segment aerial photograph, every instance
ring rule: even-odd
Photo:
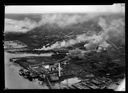
[[[115,3],[111,5],[11,5],[5,6],[4,33],[3,31],[4,38],[3,42],[4,52],[4,63],[5,85],[5,89],[88,89],[99,89],[103,90],[106,89],[110,89],[114,91],[125,91],[125,77],[126,79],[125,70],[125,3]]]

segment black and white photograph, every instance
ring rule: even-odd
[[[111,5],[9,5],[5,6],[4,29],[4,38],[3,42],[4,52],[4,65],[5,89],[85,89],[89,90],[91,89],[95,90],[98,89],[102,90],[106,89],[110,89],[114,91],[125,91],[125,81],[126,77],[125,72],[125,3],[114,3]]]

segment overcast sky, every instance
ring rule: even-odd
[[[119,4],[114,4],[112,5],[48,5],[50,6],[46,5],[38,5],[34,6],[34,5],[25,6],[21,5],[13,6],[9,5],[11,6],[6,6],[5,9],[5,13],[57,13],[55,12],[62,13],[66,13],[64,12],[68,13],[72,13],[77,12],[81,13],[88,12],[123,12],[125,11],[125,7],[121,7],[121,5]]]

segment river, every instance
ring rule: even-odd
[[[32,82],[26,79],[25,79],[18,74],[20,72],[18,71],[21,67],[17,65],[18,66],[15,65],[11,62],[9,62],[9,59],[15,57],[20,57],[29,56],[33,56],[33,54],[22,54],[24,55],[20,54],[13,54],[5,52],[4,53],[4,59],[5,63],[4,61],[5,65],[5,89],[48,89],[48,87],[43,85],[43,86],[38,84],[38,82],[34,81]],[[36,54],[35,56],[37,56]]]

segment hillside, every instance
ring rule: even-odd
[[[104,22],[102,22],[102,19],[106,21],[105,25],[108,25],[114,20],[120,19],[124,21],[125,19],[123,14],[105,14],[92,16],[90,17],[85,14],[68,14],[63,16],[63,13],[61,16],[56,14],[50,14],[49,17],[50,18],[48,22],[46,19],[48,18],[40,20],[40,22],[38,22],[39,26],[33,28],[24,33],[20,32],[17,31],[16,33],[12,31],[12,32],[5,33],[5,40],[18,40],[24,43],[30,48],[40,48],[44,46],[49,44],[49,45],[53,44],[58,41],[68,40],[72,38],[76,38],[76,36],[84,33],[98,34],[100,32],[106,29],[105,27],[104,29]],[[67,19],[63,19],[66,15],[67,17]],[[62,24],[64,24],[64,22],[66,26],[63,27]],[[47,16],[49,14],[47,14],[43,16]],[[121,28],[121,30],[124,30],[124,28]],[[110,36],[111,34],[113,35],[111,31]],[[124,35],[121,37],[124,38]],[[118,42],[119,40],[118,41],[114,41],[114,42]],[[71,20],[68,22],[66,21]],[[69,19],[72,18],[72,20]],[[50,21],[51,19],[53,21]],[[22,16],[21,14],[20,16]],[[55,18],[53,17],[55,16]],[[58,15],[58,19],[57,17]],[[100,22],[101,20],[101,24]],[[53,19],[54,18],[54,21]],[[85,19],[86,18],[88,19]]]

